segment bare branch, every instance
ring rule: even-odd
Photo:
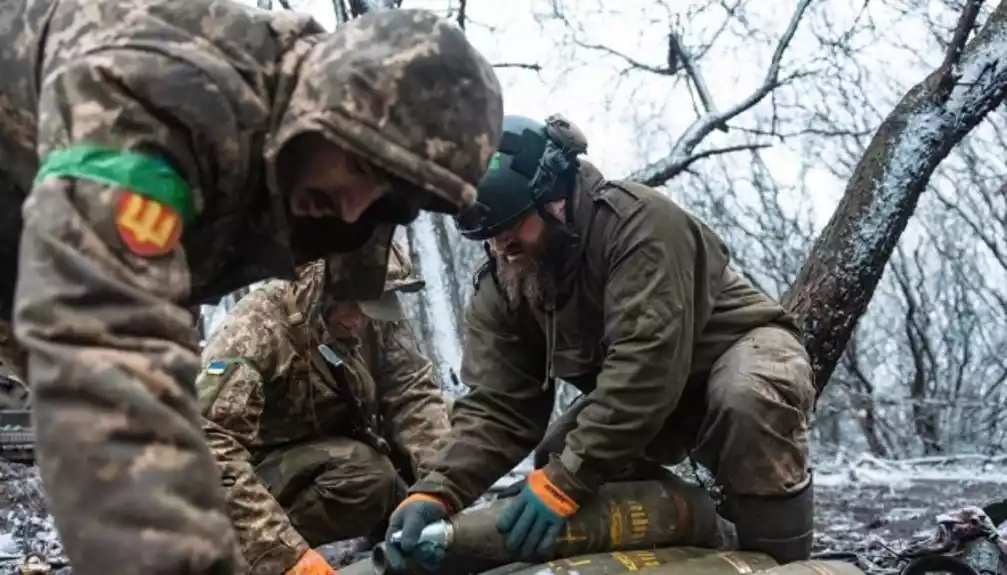
[[[968,0],[960,17],[950,43],[946,51],[945,57],[939,69],[941,73],[940,85],[941,90],[949,93],[958,77],[955,68],[959,61],[966,43],[974,28],[977,17],[982,4],[984,0]]]
[[[459,0],[459,4],[458,13],[456,19],[458,25],[464,32],[466,23],[466,18],[467,0]]]
[[[679,171],[684,171],[690,168],[692,164],[699,160],[719,155],[748,150],[757,150],[772,147],[772,144],[764,143],[755,143],[751,144],[740,144],[705,150],[691,155],[681,161]]]
[[[724,112],[708,114],[696,120],[676,143],[668,156],[641,169],[630,175],[629,179],[651,186],[659,186],[681,172],[680,163],[689,157],[700,143],[714,130],[728,121],[755,106],[780,85],[779,76],[782,60],[785,53],[811,0],[801,0],[796,9],[783,35],[777,44],[763,83],[747,98]]]
[[[706,115],[716,115],[717,111],[708,87],[698,68],[698,64],[693,56],[688,53],[682,44],[676,30],[669,30],[668,68],[674,73],[679,62],[693,83]],[[717,124],[717,129],[723,132],[727,131],[726,123]]]
[[[492,64],[494,68],[511,68],[524,69],[539,72],[543,69],[540,64],[526,63],[513,63],[505,62],[503,63]]]
[[[664,66],[656,66],[644,63],[621,52],[607,46],[598,44],[590,44],[582,42],[578,40],[574,40],[575,44],[583,48],[603,52],[620,59],[624,61],[632,67],[645,71],[660,75],[669,76],[673,76],[677,70]]]
[[[348,9],[344,0],[332,0],[335,15],[337,23],[344,23],[349,21],[352,19]]]

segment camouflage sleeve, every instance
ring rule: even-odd
[[[120,574],[235,573],[241,558],[226,514],[216,466],[201,431],[192,385],[199,369],[198,344],[190,313],[180,304],[188,298],[191,274],[178,240],[187,203],[173,210],[170,196],[196,179],[193,137],[176,123],[164,123],[172,114],[138,99],[167,85],[184,89],[203,76],[166,58],[109,51],[89,59],[61,63],[40,83],[38,150],[45,159],[25,205],[14,319],[16,334],[29,353],[29,378],[33,389],[38,461],[50,508],[75,573],[83,575]],[[162,202],[131,193],[134,188],[166,197]]]
[[[591,490],[616,469],[638,457],[661,429],[677,404],[690,372],[694,338],[694,278],[709,273],[697,263],[699,229],[681,210],[644,206],[631,216],[620,220],[603,234],[607,274],[604,296],[604,338],[608,345],[605,359],[595,387],[586,397],[587,404],[577,419],[577,427],[567,435],[566,446],[560,458],[561,464]]]
[[[286,572],[310,546],[292,526],[285,512],[256,474],[251,461],[250,448],[261,446],[261,419],[265,404],[265,383],[284,376],[283,348],[288,345],[282,338],[283,327],[270,318],[257,313],[247,313],[250,301],[243,300],[203,351],[205,367],[197,380],[197,391],[204,418],[204,432],[219,467],[229,516],[236,531],[242,552],[254,575],[269,575]],[[254,299],[258,294],[254,292],[244,297]]]
[[[431,457],[440,446],[449,429],[447,411],[439,381],[429,360],[421,354],[411,326],[408,320],[393,322],[374,322],[380,334],[381,343],[377,352],[378,364],[375,373],[380,393],[380,408],[390,438],[402,452],[409,456],[415,477],[422,477],[428,470]]]
[[[466,315],[465,343],[461,371],[462,380],[470,387],[470,392],[454,401],[450,421],[451,428],[441,450],[434,456],[430,472],[411,488],[412,492],[437,494],[459,510],[468,506],[497,480],[525,458],[543,437],[554,402],[552,390],[544,385],[544,342],[517,330],[491,280],[486,278],[470,302]]]

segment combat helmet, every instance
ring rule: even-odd
[[[462,236],[474,240],[485,240],[491,238],[513,226],[532,209],[536,209],[547,222],[558,223],[557,219],[543,207],[549,203],[567,197],[573,187],[580,163],[577,157],[587,152],[587,141],[582,132],[568,120],[559,114],[553,114],[543,123],[523,116],[509,115],[504,117],[503,132],[497,153],[491,157],[488,168],[477,185],[478,201],[473,207],[458,215],[456,221]]]

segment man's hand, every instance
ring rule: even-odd
[[[527,560],[544,555],[549,551],[566,522],[579,509],[579,505],[567,491],[585,491],[581,489],[561,488],[563,484],[578,487],[569,473],[556,460],[543,468],[532,471],[520,493],[504,510],[497,523],[497,528],[500,533],[507,535],[507,546],[510,551],[520,553],[521,558]]]
[[[443,550],[435,546],[418,544],[421,533],[424,527],[434,522],[448,518],[450,514],[448,505],[436,496],[419,493],[414,493],[402,501],[390,517],[385,540],[385,545],[388,564],[395,571],[405,571],[407,555],[414,558],[425,568],[435,572],[443,557]],[[392,535],[401,530],[401,535],[397,541],[392,542]]]
[[[337,575],[337,570],[332,567],[320,554],[312,549],[304,553],[295,565],[286,571],[285,575]]]

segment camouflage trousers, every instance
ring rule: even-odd
[[[313,547],[335,541],[383,533],[383,524],[404,496],[407,487],[388,458],[367,444],[348,438],[327,438],[269,452],[256,467],[256,472],[285,511],[294,527]]]
[[[685,394],[663,430],[646,450],[646,459],[632,464],[612,480],[642,479],[653,475],[656,467],[681,463],[689,456],[713,472],[717,483],[729,494],[737,496],[787,496],[801,491],[807,482],[809,463],[809,419],[816,398],[809,356],[800,341],[790,332],[773,325],[752,330],[728,348],[714,364],[705,385],[695,386]],[[551,428],[546,437],[564,439],[539,447],[541,451],[560,453],[565,442],[565,433],[557,434]],[[571,430],[576,419],[561,418],[554,425],[565,422]]]

